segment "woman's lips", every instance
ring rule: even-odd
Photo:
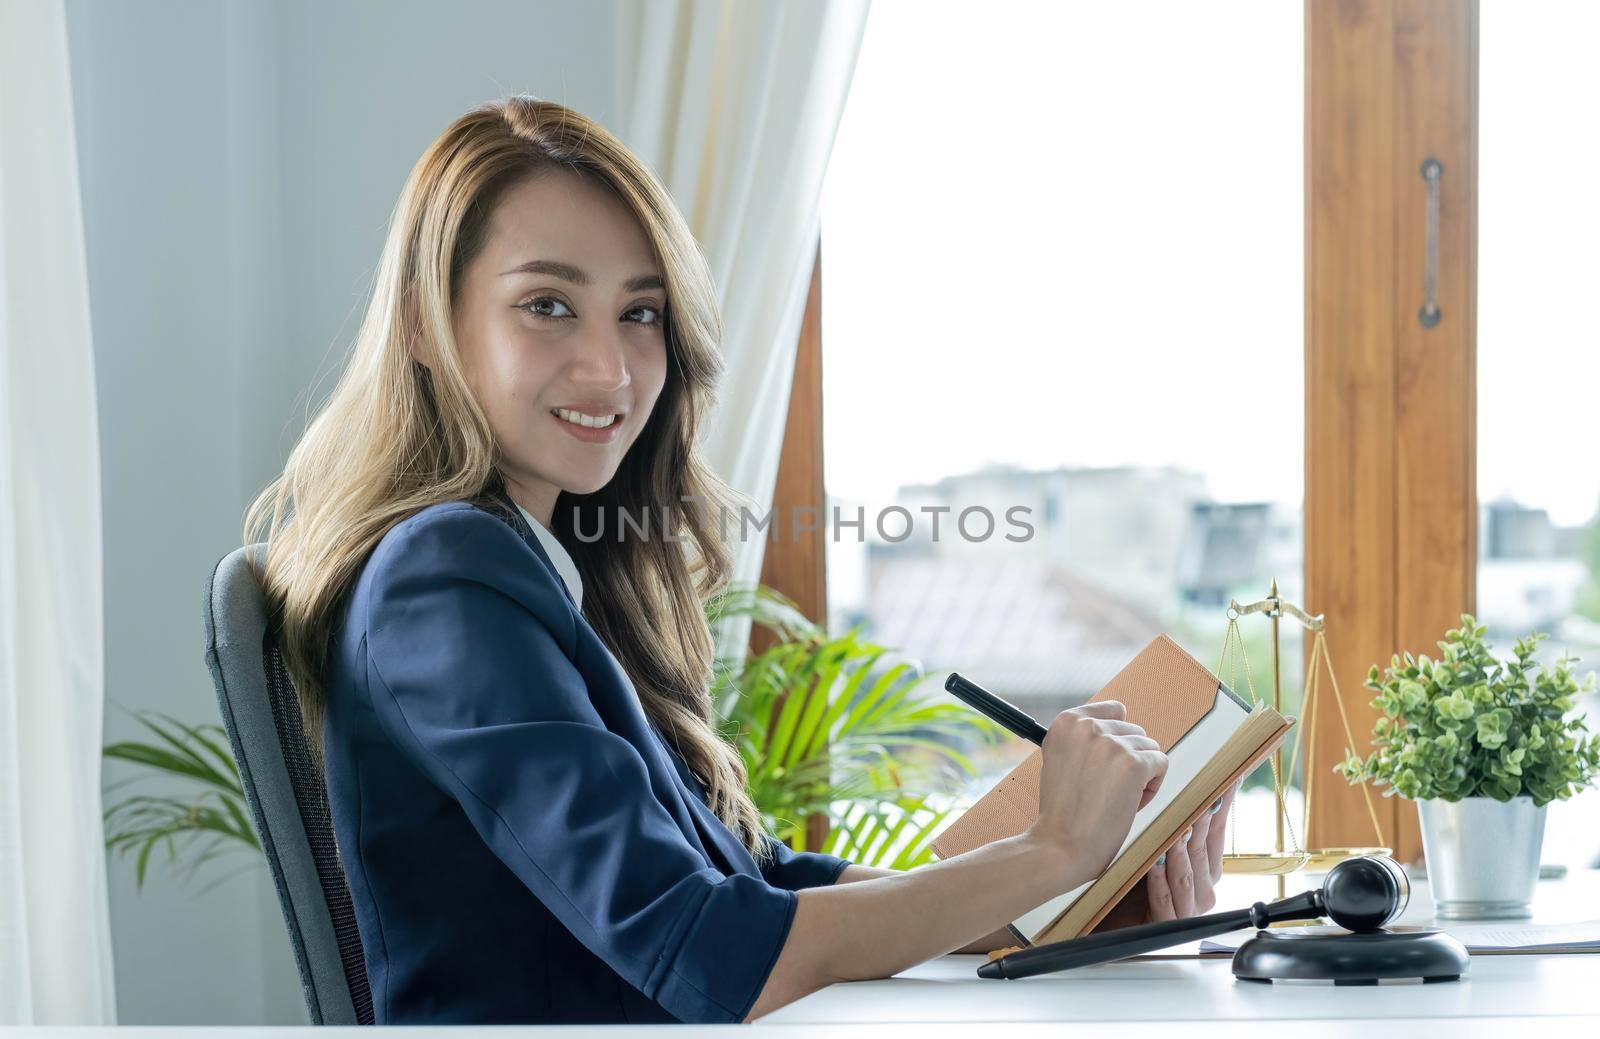
[[[563,417],[554,410],[547,413],[563,430],[576,439],[588,443],[608,443],[614,441],[620,434],[622,424],[621,415],[614,415],[610,424],[604,427],[587,426]]]

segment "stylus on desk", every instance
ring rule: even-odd
[[[1026,712],[953,671],[945,682],[945,688],[960,700],[1004,727],[1010,732],[1041,746],[1048,730]]]

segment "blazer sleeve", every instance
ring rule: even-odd
[[[762,874],[770,884],[790,890],[834,884],[848,864],[847,860],[829,854],[817,852],[797,852],[769,833],[764,836],[774,856],[770,863],[762,867]]]
[[[577,624],[555,581],[508,524],[468,503],[427,510],[403,522],[382,539],[372,558],[367,621],[369,684],[378,723],[406,756],[459,805],[489,847],[581,942],[641,992],[683,1022],[738,1022],[748,1014],[787,936],[797,904],[797,894],[748,874],[723,875],[692,846],[653,792],[646,764],[632,744],[604,727],[574,662]]]

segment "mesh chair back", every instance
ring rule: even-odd
[[[371,994],[352,904],[329,816],[324,777],[308,750],[296,693],[269,625],[264,596],[246,555],[261,560],[266,546],[258,544],[235,550],[219,562],[208,580],[204,613],[207,661],[248,804],[273,878],[299,973],[311,1024],[372,1024]]]

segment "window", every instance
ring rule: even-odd
[[[1485,4],[1482,44],[1478,423],[1480,527],[1477,585],[1478,611],[1498,654],[1508,654],[1515,639],[1537,629],[1550,635],[1539,658],[1549,662],[1566,650],[1581,658],[1577,671],[1600,670],[1600,457],[1594,452],[1596,387],[1600,387],[1600,351],[1586,301],[1600,281],[1600,259],[1586,238],[1600,223],[1600,199],[1577,184],[1567,187],[1565,171],[1589,169],[1600,163],[1600,141],[1574,130],[1591,118],[1591,100],[1600,94],[1600,75],[1589,54],[1600,27],[1600,8],[1574,4],[1552,9]],[[1592,791],[1549,807],[1543,860],[1576,868],[1591,866],[1600,856],[1600,795]],[[1592,696],[1585,705],[1591,729],[1600,727],[1600,712]]]
[[[825,472],[829,504],[866,522],[830,537],[827,571],[833,624],[865,622],[873,636],[938,670],[959,669],[1044,719],[1087,698],[1156,633],[1167,630],[1207,666],[1217,666],[1229,598],[1262,599],[1275,576],[1285,597],[1302,602],[1303,311],[1302,10],[1294,3],[997,5],[979,20],[962,3],[885,4],[874,7],[823,193]],[[1238,812],[1239,847],[1271,847],[1270,775],[1260,773],[1257,806]],[[1257,692],[1269,696],[1266,620],[1243,621]],[[1300,687],[1301,639],[1284,627],[1284,690]],[[1027,748],[1013,744],[985,762],[980,793]]]
[[[1600,26],[1596,12],[1495,7],[1482,49],[1476,3],[1125,5],[1099,9],[1029,7],[1028,33],[1003,17],[969,25],[944,5],[875,9],[823,196],[828,262],[827,491],[844,512],[899,506],[922,525],[861,543],[837,534],[827,548],[833,623],[861,621],[935,670],[960,666],[1044,716],[1085,696],[1158,625],[1211,664],[1227,599],[1258,597],[1274,575],[1288,598],[1329,617],[1329,650],[1359,744],[1370,730],[1366,669],[1399,651],[1429,652],[1465,606],[1488,623],[1500,649],[1528,629],[1548,630],[1547,659],[1567,648],[1600,669],[1600,481],[1585,420],[1600,366],[1581,304],[1600,267],[1574,229],[1598,226],[1600,203],[1568,184],[1598,148],[1574,131],[1599,84],[1580,47]],[[1580,867],[1600,857],[1600,794],[1589,793],[1551,808],[1545,860]],[[1330,779],[1313,790],[1314,846],[1369,844],[1370,817],[1359,790]],[[1008,546],[933,529],[933,510],[1023,505],[1031,537]],[[1426,158],[1448,171],[1438,186],[1436,291],[1442,320],[1418,321],[1428,264]],[[1387,840],[1408,863],[1422,853],[1414,805],[1392,798],[1378,808]],[[1317,727],[1318,765],[1341,758],[1348,743],[1331,713]],[[1284,639],[1286,692],[1300,685],[1300,640]],[[1265,687],[1264,632],[1255,631],[1251,658]]]

